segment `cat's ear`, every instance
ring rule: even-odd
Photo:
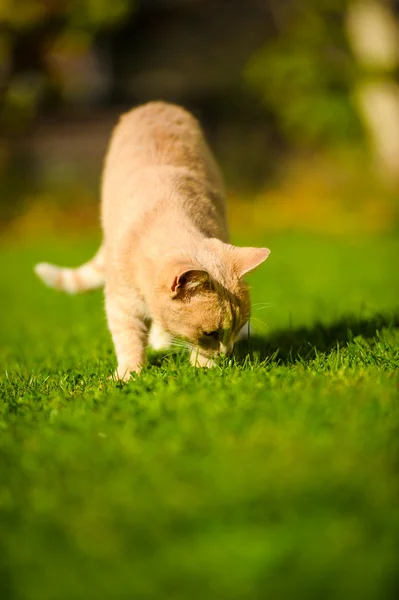
[[[194,289],[207,283],[209,283],[210,279],[208,272],[192,266],[184,265],[177,270],[177,274],[173,277],[170,288],[171,294],[174,299]]]
[[[211,238],[206,241],[208,249],[221,255],[228,261],[240,278],[255,269],[267,259],[270,253],[270,250],[266,248],[246,247],[240,247],[231,245],[216,238]]]
[[[240,278],[255,269],[267,259],[270,253],[270,250],[266,248],[244,247],[231,246],[231,251],[234,263],[234,267]]]

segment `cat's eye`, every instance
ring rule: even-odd
[[[217,340],[219,337],[219,330],[216,330],[212,331],[204,331],[203,333],[205,337],[210,338]]]

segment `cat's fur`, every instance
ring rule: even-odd
[[[125,379],[133,372],[139,372],[144,363],[148,336],[154,347],[164,347],[170,344],[172,337],[182,338],[191,348],[191,363],[197,366],[211,366],[218,353],[230,353],[241,329],[249,319],[250,305],[248,289],[242,278],[267,258],[270,250],[263,248],[239,248],[229,244],[222,180],[197,120],[182,108],[161,102],[154,102],[134,109],[122,116],[114,131],[106,158],[102,183],[102,211],[103,243],[95,258],[78,269],[64,269],[43,263],[36,266],[36,272],[48,285],[73,293],[105,285],[106,313],[118,360],[117,377]]]

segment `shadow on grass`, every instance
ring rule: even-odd
[[[244,361],[247,357],[256,358],[262,361],[267,359],[284,364],[291,364],[301,360],[311,360],[319,353],[328,353],[339,346],[344,346],[358,336],[367,339],[374,338],[379,330],[386,328],[399,327],[399,313],[387,315],[377,314],[367,320],[349,316],[345,317],[330,325],[316,323],[310,327],[303,327],[287,330],[278,330],[269,335],[262,337],[253,334],[249,340],[240,342],[236,345],[235,352],[236,357],[239,362]]]

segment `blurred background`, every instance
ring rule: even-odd
[[[121,112],[149,100],[162,99],[183,104],[200,119],[226,177],[233,235],[299,230],[327,235],[385,234],[397,230],[399,221],[399,5],[395,0],[151,0],[0,0],[0,235],[3,242],[22,242],[46,234],[98,232],[98,191],[104,153],[113,126]]]

